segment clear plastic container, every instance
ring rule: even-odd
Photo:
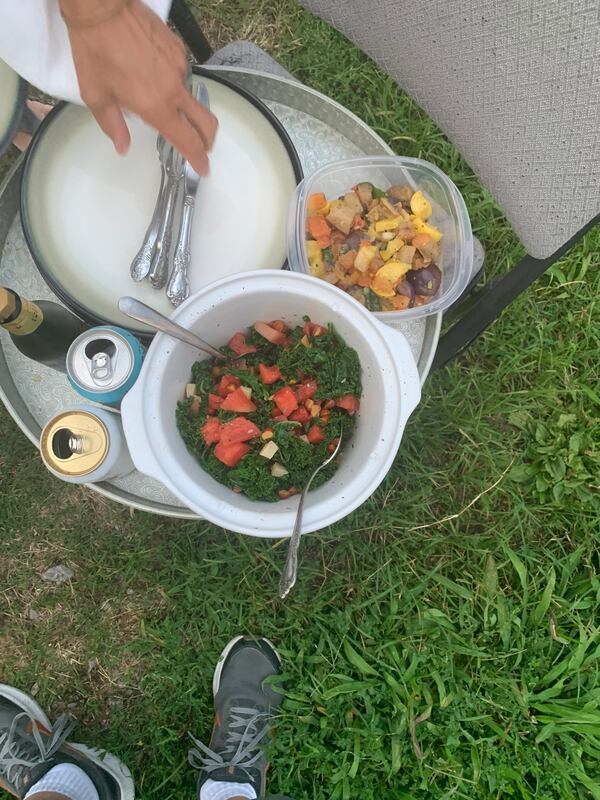
[[[297,188],[289,219],[288,262],[292,270],[311,274],[306,249],[305,223],[308,196],[316,192],[323,192],[328,200],[339,197],[360,182],[369,182],[384,190],[393,185],[408,185],[423,192],[431,203],[434,212],[427,221],[442,231],[440,269],[442,273],[441,284],[437,294],[425,305],[398,311],[373,312],[383,322],[391,324],[437,313],[451,306],[466,289],[471,276],[473,260],[473,237],[467,209],[460,193],[452,181],[437,167],[420,159],[392,156],[354,158],[327,165],[304,179]]]

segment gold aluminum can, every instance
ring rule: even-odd
[[[40,443],[40,452],[45,465],[60,475],[71,477],[79,477],[89,475],[101,466],[108,454],[110,442],[109,433],[103,421],[92,413],[78,410],[61,413],[50,421],[42,431]]]

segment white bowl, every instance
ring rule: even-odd
[[[291,324],[299,324],[305,314],[321,324],[332,322],[347,344],[357,350],[362,368],[363,395],[354,436],[343,450],[340,467],[332,479],[308,495],[304,513],[303,532],[312,532],[337,522],[363,503],[382,482],[396,455],[407,420],[420,399],[420,385],[417,367],[404,335],[382,324],[353,298],[319,279],[293,272],[269,270],[228,277],[210,285],[191,297],[172,314],[172,319],[218,346],[225,344],[234,332],[243,330],[258,320],[282,319]],[[190,378],[192,364],[205,356],[189,346],[159,333],[150,346],[139,379],[121,404],[125,434],[136,469],[159,480],[191,510],[223,528],[258,537],[290,537],[295,520],[298,498],[272,503],[251,501],[212,479],[187,449],[177,429],[175,409]]]

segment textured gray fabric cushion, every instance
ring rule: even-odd
[[[447,134],[498,201],[528,251],[537,258],[549,256],[600,211],[600,6],[597,0],[380,0],[306,0],[303,5],[327,20],[364,50],[406,90]]]
[[[292,75],[283,68],[280,64],[254,43],[247,41],[237,41],[227,45],[214,53],[206,63],[213,65],[238,66],[268,73],[286,78],[293,79]]]

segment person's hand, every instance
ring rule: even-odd
[[[123,111],[131,111],[158,130],[191,164],[200,175],[208,173],[208,152],[212,146],[217,128],[216,118],[193,98],[185,85],[188,66],[183,43],[141,0],[134,0],[120,8],[114,0],[60,0],[60,7],[66,21],[82,100],[89,107],[101,128],[112,140],[118,153],[123,154],[129,149],[130,137]],[[93,17],[106,4],[108,18],[88,26],[69,24],[69,18]],[[110,17],[113,8],[119,11]]]

